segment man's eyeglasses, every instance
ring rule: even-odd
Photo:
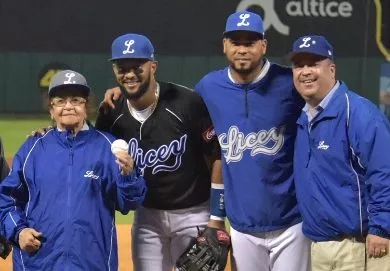
[[[53,98],[51,102],[51,105],[58,107],[65,107],[68,101],[72,106],[79,106],[86,103],[86,99],[85,99],[81,97],[75,97],[61,98],[55,97],[57,98]]]

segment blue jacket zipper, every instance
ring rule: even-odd
[[[69,231],[70,227],[69,223],[70,223],[70,207],[71,198],[70,200],[71,195],[70,190],[72,178],[73,168],[73,155],[74,157],[73,149],[74,137],[70,132],[67,136],[67,140],[69,144],[69,166],[67,182],[67,193],[66,214],[66,220],[65,231]],[[66,245],[66,257],[68,265],[67,263],[65,270],[69,270],[69,248],[70,250],[69,243],[71,238],[67,238]],[[66,235],[71,236],[70,232]]]

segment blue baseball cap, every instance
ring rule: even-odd
[[[333,61],[334,56],[333,52],[333,48],[331,44],[328,42],[324,36],[314,35],[307,35],[299,38],[294,42],[291,54],[291,58],[300,53],[308,53],[317,55],[322,56],[326,58],[328,58]]]
[[[128,33],[130,34],[125,34],[118,37],[114,40],[111,47],[112,57],[108,60],[113,61],[123,59],[143,59],[154,60],[154,48],[150,40],[145,36],[132,33]]]
[[[231,14],[228,18],[226,24],[225,32],[223,34],[224,36],[230,33],[230,32],[239,31],[246,31],[253,32],[257,33],[261,35],[264,35],[263,21],[261,17],[257,14],[252,12],[246,11],[241,11]]]

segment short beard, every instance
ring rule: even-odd
[[[248,75],[254,71],[255,69],[256,68],[250,67],[246,69],[237,69],[234,64],[230,66],[232,67],[231,68],[237,73],[241,75]]]
[[[124,87],[120,87],[121,90],[124,96],[129,100],[130,100],[134,101],[139,99],[146,93],[149,88],[151,79],[150,75],[149,77],[145,83],[141,84],[137,92],[133,94],[129,94],[125,88]]]

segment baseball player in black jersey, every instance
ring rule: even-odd
[[[118,138],[126,140],[129,145],[129,151],[147,182],[148,190],[143,206],[136,211],[132,232],[132,258],[135,271],[171,271],[179,257],[198,233],[197,227],[224,227],[222,220],[210,218],[209,203],[211,180],[216,183],[221,183],[220,151],[208,111],[200,96],[187,88],[173,83],[162,82],[155,79],[157,63],[154,59],[154,49],[149,39],[143,35],[125,34],[113,40],[111,63],[122,95],[114,103],[114,108],[107,106],[107,98],[100,108],[96,122],[96,128],[111,133]]]

